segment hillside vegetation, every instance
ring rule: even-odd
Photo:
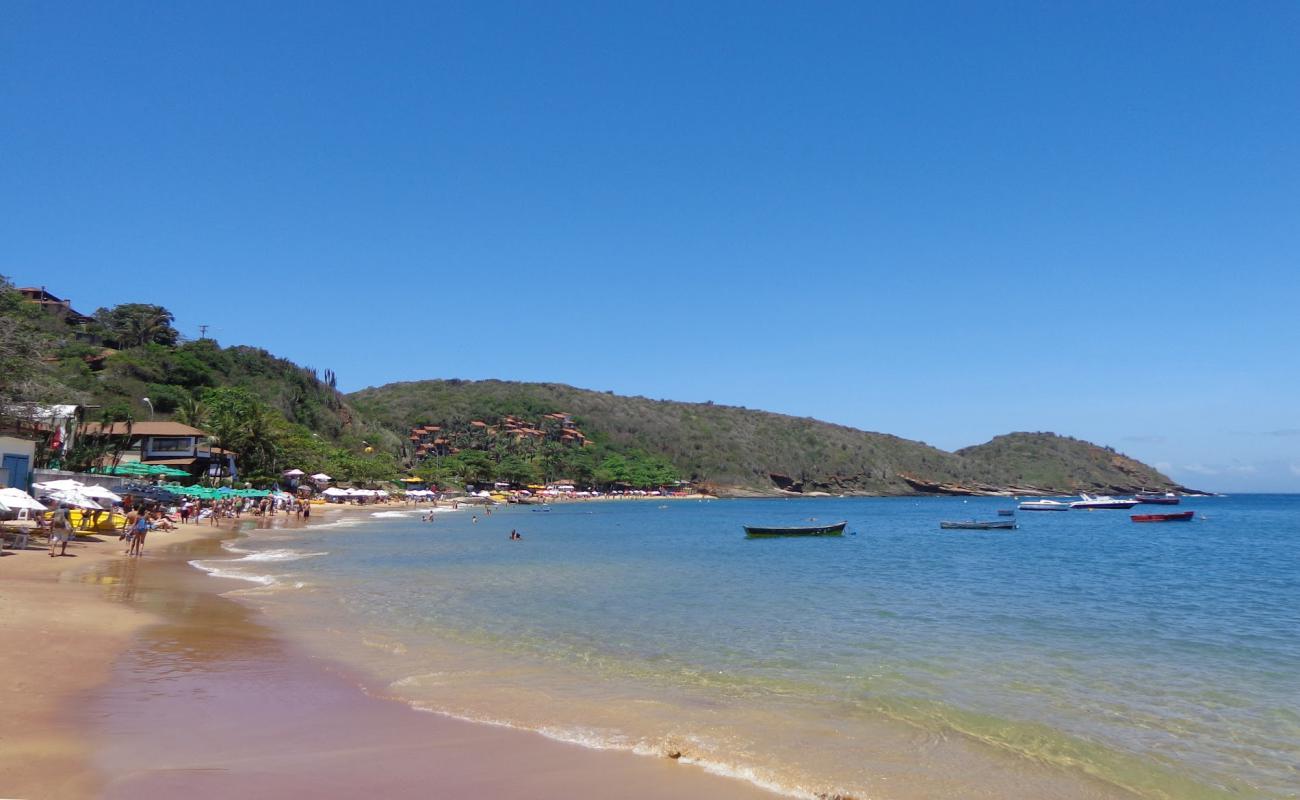
[[[683,480],[726,492],[864,494],[1125,491],[1179,488],[1154,469],[1104,447],[1047,433],[1015,433],[951,453],[911,440],[803,418],[708,403],[682,403],[583,390],[561,384],[446,380],[398,383],[342,396],[332,373],[305,368],[252,346],[223,347],[211,339],[182,341],[165,307],[135,302],[97,310],[92,317],[70,321],[30,303],[0,277],[0,413],[30,403],[75,403],[88,405],[87,421],[170,418],[201,428],[239,458],[241,480],[268,481],[290,467],[365,483],[393,480],[407,469],[440,485],[507,481],[518,484],[565,479],[586,485],[651,487]],[[88,466],[98,455],[85,452],[72,467]],[[411,438],[418,425],[438,431]]]
[[[353,393],[346,399],[366,418],[400,433],[416,425],[443,424],[463,425],[472,420],[494,420],[509,415],[532,417],[554,412],[569,413],[598,447],[640,451],[665,458],[685,479],[733,490],[882,494],[991,492],[1006,490],[1026,492],[1128,491],[1143,488],[1174,489],[1175,484],[1149,467],[1102,447],[1048,433],[1007,435],[983,445],[951,453],[912,440],[796,417],[734,407],[620,396],[555,384],[484,381],[433,380],[390,384]]]
[[[77,404],[87,406],[84,422],[173,419],[204,430],[221,446],[237,454],[242,480],[265,482],[291,466],[364,481],[388,480],[400,475],[395,455],[399,444],[395,436],[358,418],[335,387],[332,373],[322,375],[252,346],[223,347],[211,339],[182,341],[166,308],[136,302],[98,310],[89,320],[70,321],[24,299],[7,280],[0,280],[0,413],[20,418],[27,404]],[[85,469],[104,454],[90,449],[69,452],[64,467]],[[38,464],[46,455],[38,448]]]

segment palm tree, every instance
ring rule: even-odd
[[[203,428],[208,418],[208,409],[200,400],[192,396],[186,396],[179,404],[176,410],[176,418],[181,422],[196,428]]]

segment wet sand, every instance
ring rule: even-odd
[[[85,576],[97,566],[125,560],[123,544],[113,535],[94,535],[70,543],[64,556],[52,558],[34,539],[24,551],[0,550],[0,697],[0,797],[71,798],[93,796],[96,781],[88,766],[90,755],[87,739],[71,717],[77,696],[103,683],[121,652],[130,644],[133,634],[160,618],[128,605],[103,602],[103,587],[85,581]],[[131,562],[159,563],[167,545],[205,535],[205,529],[190,525],[180,531],[150,533],[144,557]]]
[[[122,559],[117,541],[84,545],[74,559],[52,559],[34,550],[0,561],[0,594],[8,618],[0,626],[6,646],[0,665],[9,676],[20,666],[23,677],[4,688],[5,710],[0,723],[0,796],[39,798],[277,798],[308,791],[318,798],[373,796],[392,798],[462,797],[543,798],[588,795],[633,798],[771,798],[765,791],[668,760],[591,750],[520,731],[470,723],[416,711],[401,703],[364,693],[362,678],[285,642],[251,608],[221,594],[248,584],[203,576],[185,561],[218,555],[224,530],[205,525],[189,526],[169,540],[152,535],[145,559]],[[24,561],[23,578],[8,562]]]

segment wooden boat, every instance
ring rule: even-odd
[[[1015,516],[1015,509],[999,509],[996,513],[1000,516]]]
[[[755,526],[743,525],[748,537],[753,538],[793,536],[842,536],[848,522],[842,521],[831,525],[815,526],[783,527]]]
[[[1172,492],[1168,493],[1140,492],[1133,497],[1140,503],[1145,504],[1176,505],[1180,504],[1180,497]]]
[[[941,529],[980,530],[1001,529],[1014,529],[1018,527],[1014,520],[1003,520],[983,521],[971,520],[969,521],[943,521],[939,524]]]
[[[1195,512],[1190,511],[1176,513],[1131,515],[1131,521],[1144,523],[1149,522],[1172,522],[1193,521]]]

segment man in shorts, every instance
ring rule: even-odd
[[[67,506],[61,503],[54,512],[52,526],[49,537],[49,556],[54,558],[56,545],[61,545],[59,556],[66,555],[66,547],[68,540],[72,535]]]

